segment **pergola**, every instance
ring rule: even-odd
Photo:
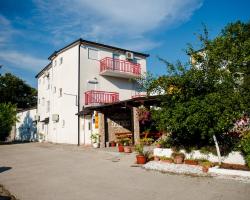
[[[79,112],[78,115],[86,115],[91,114],[95,111],[99,112],[98,113],[98,127],[100,138],[100,145],[101,147],[105,147],[105,142],[108,142],[109,138],[108,136],[110,135],[109,130],[107,127],[107,118],[111,117],[115,114],[116,116],[123,115],[131,115],[127,117],[129,117],[131,121],[131,131],[132,135],[133,143],[137,144],[139,142],[140,138],[140,128],[138,116],[137,111],[138,113],[138,107],[142,106],[142,105],[149,108],[151,106],[160,106],[161,101],[159,96],[147,96],[143,97],[138,97],[126,100],[116,102],[108,104],[100,105],[93,106],[83,107],[82,111]]]

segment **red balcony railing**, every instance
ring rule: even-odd
[[[85,105],[94,104],[102,104],[111,103],[119,101],[119,94],[116,92],[112,92],[100,91],[93,90],[85,92]]]
[[[107,57],[101,60],[100,61],[100,72],[106,71],[106,70],[128,73],[130,73],[134,75],[141,75],[141,68],[140,64],[136,63],[134,63],[124,60],[116,59]]]

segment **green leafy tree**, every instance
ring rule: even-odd
[[[146,85],[148,90],[153,91],[158,88],[163,92],[161,109],[153,110],[152,116],[160,130],[171,132],[170,142],[174,145],[178,146],[191,147],[214,146],[213,135],[216,136],[222,149],[227,149],[233,147],[236,142],[238,142],[237,138],[229,134],[234,124],[235,120],[239,118],[245,113],[249,112],[250,104],[249,82],[250,54],[250,23],[235,22],[237,23],[228,24],[215,39],[208,39],[208,30],[204,27],[204,33],[198,37],[201,44],[200,51],[196,51],[190,44],[187,49],[187,54],[192,56],[192,62],[184,65],[180,62],[172,64],[163,59],[161,59],[166,65],[168,70],[167,74],[151,81],[151,86]]]
[[[16,106],[13,105],[9,103],[0,103],[0,141],[5,141],[6,139],[9,135],[13,125],[14,125],[17,120],[16,113]]]
[[[22,80],[19,78],[9,73],[7,73],[3,75],[0,75],[0,103],[7,103],[9,102],[16,105],[18,109],[19,108],[29,108],[35,106],[37,103],[37,90],[31,87]]]

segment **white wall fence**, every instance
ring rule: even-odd
[[[212,162],[218,162],[218,156],[215,155],[211,153],[207,154],[202,153],[198,150],[195,150],[190,153],[185,152],[185,150],[181,150],[181,152],[185,154],[187,160],[188,159],[206,159]],[[243,156],[242,156],[240,152],[236,151],[232,151],[229,155],[226,156],[222,156],[221,158],[223,163],[238,164],[245,165],[245,161]],[[171,157],[172,152],[173,153],[172,149],[168,148],[155,148],[154,151],[154,156],[162,156]]]

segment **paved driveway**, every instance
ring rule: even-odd
[[[99,199],[110,200],[114,199],[125,200],[144,200],[148,199],[159,200],[166,199],[170,200],[183,199],[187,200],[202,199],[211,199],[215,200],[219,199],[234,200],[249,199],[250,195],[250,184],[241,183],[231,180],[227,180],[199,177],[192,177],[177,175],[164,174],[152,171],[147,171],[137,167],[131,167],[134,161],[134,155],[120,155],[117,153],[101,150],[73,146],[32,143],[34,144],[27,144],[5,145],[0,146],[0,167],[4,165],[6,170],[0,171],[0,184],[3,184],[12,193],[18,198],[22,200],[72,200],[77,199],[86,200]]]

